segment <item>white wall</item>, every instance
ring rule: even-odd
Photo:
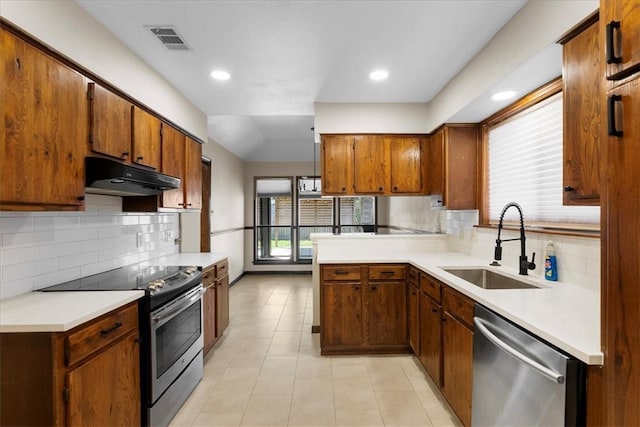
[[[314,125],[316,134],[325,133],[428,133],[430,129],[425,118],[428,113],[427,103],[380,103],[376,104],[370,103],[327,103],[315,102],[315,112]]]
[[[158,257],[178,253],[178,248],[172,240],[179,237],[178,213],[154,214],[122,213],[122,197],[86,194],[86,210],[82,212],[0,212],[0,299],[28,292],[52,285]],[[143,232],[143,247],[136,247],[136,232]],[[167,229],[174,235],[169,242],[164,239],[164,233]]]
[[[304,176],[313,176],[313,162],[247,162],[245,165],[244,177],[245,211],[244,219],[247,226],[254,227],[254,177],[281,177]],[[311,264],[297,265],[256,265],[253,263],[254,257],[254,246],[253,242],[254,236],[254,231],[252,230],[245,230],[244,236],[245,256],[245,271],[311,271]],[[320,170],[318,164],[317,167],[317,174]]]
[[[244,176],[245,163],[238,157],[214,141],[209,139],[209,143],[203,146],[203,155],[212,160],[211,210],[211,248],[212,252],[224,252],[228,255],[230,267],[230,279],[233,281],[243,273],[245,268],[244,249],[244,227],[245,197]]]
[[[207,141],[207,125],[206,116],[161,76],[152,69],[74,1],[40,0],[0,0],[0,15],[24,30],[45,44],[98,75],[132,97],[203,140]]]

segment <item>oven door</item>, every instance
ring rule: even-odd
[[[151,401],[155,402],[170,385],[179,377],[181,373],[203,348],[202,319],[202,304],[201,299],[203,290],[201,285],[180,296],[171,302],[150,313],[151,335]]]

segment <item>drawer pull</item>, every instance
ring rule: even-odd
[[[348,275],[349,273],[348,271],[340,270],[335,270],[334,274],[337,275]]]
[[[393,274],[396,272],[392,271],[381,271],[381,274]]]
[[[105,337],[112,332],[123,326],[124,325],[120,322],[116,322],[114,326],[110,328],[101,330],[99,334],[103,337]]]

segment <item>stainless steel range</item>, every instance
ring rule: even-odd
[[[139,300],[139,322],[141,341],[141,367],[142,425],[146,426],[163,427],[168,425],[202,377],[203,365],[202,302],[202,272],[195,267],[143,267],[133,265],[86,277],[43,289],[41,291],[98,291],[121,290],[145,290],[145,296]]]

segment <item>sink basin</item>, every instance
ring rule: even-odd
[[[483,268],[464,269],[458,268],[446,268],[443,270],[458,277],[479,287],[486,289],[539,289],[539,287],[523,281],[497,273],[491,270]]]

